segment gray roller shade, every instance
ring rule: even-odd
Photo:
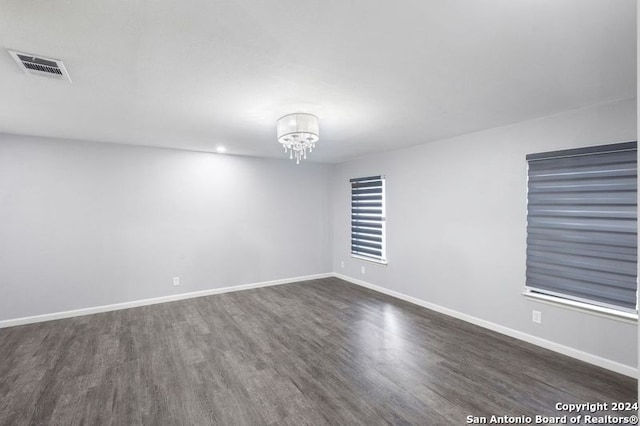
[[[351,254],[380,262],[386,262],[385,255],[385,213],[384,202],[385,180],[381,175],[361,178],[351,179]]]
[[[528,155],[527,244],[527,261],[526,286],[533,291],[629,312],[636,312],[637,270],[637,142],[626,143]]]

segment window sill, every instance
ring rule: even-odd
[[[356,259],[365,261],[379,265],[386,266],[387,266],[387,261],[373,259],[362,256],[351,254],[351,257]]]
[[[601,307],[548,295],[536,293],[525,290],[522,294],[527,298],[534,301],[565,308],[572,310],[606,318],[609,319],[631,324],[637,324],[638,320],[638,315],[636,314],[618,311],[609,308]]]

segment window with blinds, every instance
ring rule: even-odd
[[[352,256],[381,263],[386,263],[385,235],[385,176],[373,176],[361,178],[351,179],[351,252]]]
[[[526,284],[529,291],[632,313],[637,313],[637,142],[618,144],[528,155],[527,239]]]

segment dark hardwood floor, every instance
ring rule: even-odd
[[[637,381],[372,291],[332,278],[257,289],[4,329],[0,330],[0,425],[131,425],[135,424],[156,425],[373,425],[396,424],[425,425],[463,425],[468,415],[479,416],[565,415],[555,409],[555,403],[637,401]]]

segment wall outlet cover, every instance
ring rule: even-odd
[[[541,324],[542,320],[542,315],[541,311],[532,310],[532,320],[534,323]]]

